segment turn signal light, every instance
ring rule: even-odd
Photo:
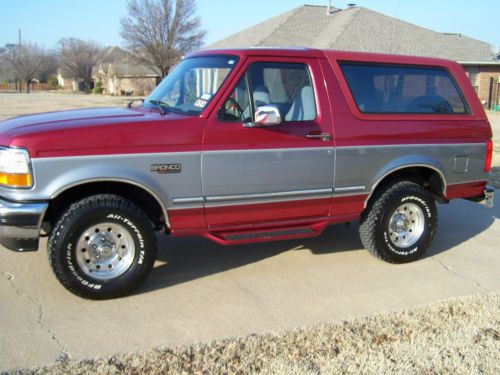
[[[490,139],[487,143],[486,152],[486,156],[485,160],[484,171],[485,173],[489,173],[491,168],[492,163],[493,147],[493,141],[491,140]]]
[[[29,174],[14,174],[0,173],[0,185],[6,185],[12,187],[31,187],[32,182],[31,179],[31,175]]]

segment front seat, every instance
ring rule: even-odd
[[[259,85],[254,89],[253,96],[256,109],[257,108],[265,105],[269,105],[271,103],[270,96],[268,88],[264,85]]]
[[[290,109],[286,115],[285,118],[286,121],[310,121],[316,119],[316,109],[315,104],[314,93],[311,86],[304,86],[296,97]]]

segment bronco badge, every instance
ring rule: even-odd
[[[181,164],[151,164],[150,171],[152,172],[156,172],[159,174],[175,173],[179,173],[183,170]]]

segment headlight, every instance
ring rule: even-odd
[[[30,164],[30,158],[28,153],[25,149],[9,148],[0,147],[0,185],[17,188],[28,188],[32,186],[32,178]]]

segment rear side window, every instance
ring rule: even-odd
[[[468,110],[462,95],[454,81],[446,70],[433,67],[419,67],[400,65],[383,65],[348,63],[340,63],[341,68],[359,110],[364,113],[449,114],[466,114]]]

